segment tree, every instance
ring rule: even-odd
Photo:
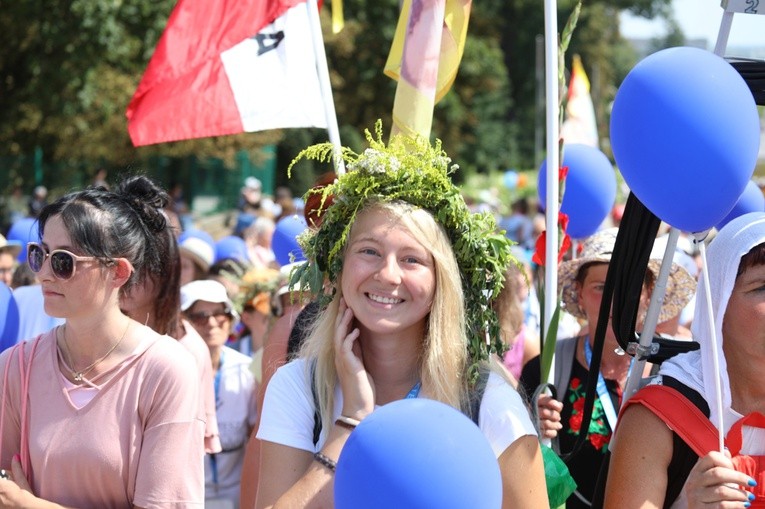
[[[154,157],[217,157],[231,163],[243,149],[255,160],[263,146],[278,143],[278,184],[285,184],[284,167],[307,144],[327,139],[323,130],[282,130],[164,144],[136,149],[129,142],[124,113],[175,3],[171,0],[131,0],[127,2],[95,2],[88,0],[47,0],[43,2],[14,2],[0,11],[0,127],[0,156],[28,156],[42,152],[45,164],[56,162],[61,170],[55,177],[71,183],[95,165],[136,166]],[[534,97],[534,40],[543,28],[543,11],[538,0],[483,0],[473,4],[466,49],[458,77],[450,93],[435,108],[432,134],[442,139],[449,154],[468,171],[487,171],[512,167],[533,167]],[[370,128],[379,117],[389,127],[396,83],[382,74],[399,15],[399,0],[345,0],[346,29],[333,36],[329,29],[329,5],[325,5],[321,16],[342,143],[360,149],[363,128]],[[599,94],[597,103],[602,127],[606,125],[606,106],[622,72],[613,61],[624,54],[614,19],[620,9],[627,8],[641,15],[660,13],[670,0],[600,0],[585,4],[580,28],[575,33],[570,52],[579,52]],[[303,184],[328,168],[300,169]],[[572,0],[560,1],[561,27],[573,5]]]

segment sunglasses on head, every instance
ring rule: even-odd
[[[74,276],[77,263],[83,261],[90,261],[97,260],[97,257],[87,256],[78,256],[66,250],[60,249],[49,251],[41,245],[31,241],[27,246],[27,262],[31,270],[36,273],[40,272],[46,259],[50,257],[51,269],[53,274],[57,279],[64,280],[68,280]]]

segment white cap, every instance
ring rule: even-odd
[[[185,254],[189,257],[205,272],[207,272],[213,263],[215,254],[213,248],[208,243],[201,239],[196,237],[188,237],[179,244],[179,249],[181,254]]]
[[[252,177],[247,177],[244,182],[244,186],[249,189],[258,190],[262,189],[262,182],[258,179],[254,177],[250,176]]]
[[[20,243],[16,241],[8,241],[4,235],[0,234],[0,252],[8,252],[15,258],[19,253],[22,247]]]
[[[197,280],[187,283],[181,287],[181,311],[186,311],[193,306],[195,302],[199,301],[215,303],[224,303],[237,321],[239,316],[227,294],[226,289],[222,284],[217,281],[211,280]]]

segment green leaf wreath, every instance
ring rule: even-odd
[[[478,374],[478,363],[493,353],[502,355],[507,348],[501,339],[498,318],[490,303],[500,294],[509,263],[519,263],[511,254],[511,241],[497,230],[494,218],[490,213],[471,213],[458,187],[452,183],[450,175],[458,168],[442,149],[440,139],[432,147],[428,140],[394,137],[387,146],[382,140],[382,122],[378,120],[375,126],[375,136],[365,129],[369,148],[358,154],[344,147],[338,155],[330,142],[305,148],[288,167],[288,176],[296,163],[304,158],[327,162],[338,156],[344,160],[349,171],[327,187],[306,193],[306,200],[311,193],[321,193],[321,225],[318,230],[308,229],[298,240],[308,261],[292,273],[291,284],[300,284],[327,301],[332,298],[337,277],[342,269],[344,248],[357,214],[371,201],[403,201],[429,211],[447,232],[460,270],[465,302],[470,362],[469,375],[473,380]],[[325,201],[331,194],[335,202],[324,210]],[[329,293],[325,289],[325,278],[331,283]]]

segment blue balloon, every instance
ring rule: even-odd
[[[277,262],[282,266],[292,263],[291,255],[294,256],[294,261],[301,261],[305,260],[302,250],[297,241],[297,236],[307,228],[307,224],[303,216],[295,215],[291,215],[283,218],[278,221],[275,228],[272,240],[272,249],[275,255]]]
[[[607,157],[598,149],[582,144],[564,145],[562,166],[568,166],[568,174],[566,178],[561,211],[569,216],[569,224],[567,232],[572,238],[579,239],[585,238],[596,232],[612,209],[616,196],[616,179],[613,167]],[[538,176],[538,188],[540,203],[545,207],[547,190],[546,185],[547,162],[543,161]]]
[[[511,170],[509,170],[504,173],[503,178],[503,182],[506,188],[511,189],[515,189],[518,183],[519,177],[518,172]]]
[[[249,257],[247,247],[245,242],[242,238],[235,236],[227,236],[218,240],[215,245],[215,263],[224,259],[235,259],[244,262],[249,262]]]
[[[625,78],[615,97],[610,124],[611,142],[615,159],[628,186],[647,208],[670,225],[684,231],[702,232],[718,224],[734,206],[752,175],[757,159],[760,135],[759,118],[752,94],[740,74],[721,57],[697,48],[679,47],[659,51],[639,62]]]
[[[17,258],[20,263],[25,263],[27,258],[26,247],[28,242],[37,241],[38,239],[38,231],[37,220],[34,218],[24,218],[13,223],[9,230],[7,237],[8,241],[16,242],[21,244],[22,248]]]
[[[12,293],[11,289],[4,283],[0,282],[0,352],[16,344],[19,328],[19,310]]]
[[[421,398],[394,401],[379,408],[361,422],[349,437],[339,457],[334,484],[335,508],[340,509],[384,509],[433,508],[446,509],[469,508],[494,509],[502,506],[502,482],[498,463],[489,444],[477,426],[462,413],[443,403]]]
[[[765,196],[757,184],[752,181],[749,181],[740,197],[732,209],[721,222],[716,225],[717,230],[722,229],[727,223],[739,216],[752,212],[761,212],[765,211]]]
[[[204,241],[210,245],[214,250],[216,243],[214,239],[207,231],[196,229],[188,229],[183,231],[180,235],[178,239],[178,244],[182,243],[184,239],[192,237],[198,238]]]

